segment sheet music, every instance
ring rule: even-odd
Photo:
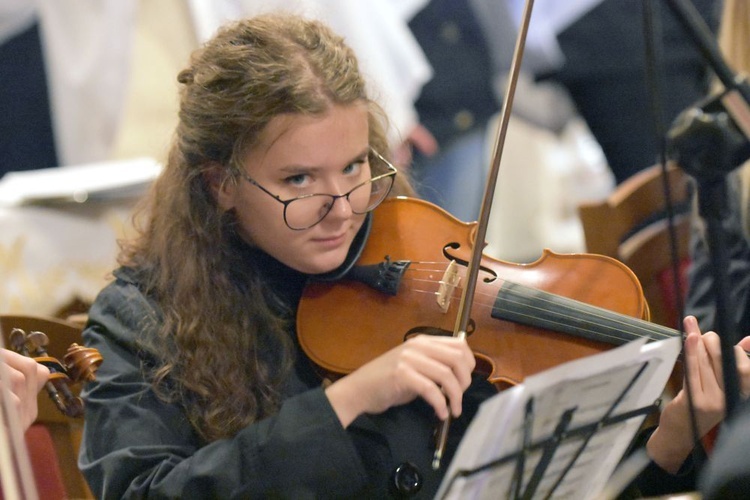
[[[658,342],[648,343],[643,340],[635,341],[606,352],[571,362],[527,378],[524,383],[503,392],[485,402],[471,424],[452,461],[436,498],[514,498],[517,493],[526,491],[533,473],[543,454],[544,448],[537,448],[523,454],[523,478],[518,489],[514,488],[514,479],[518,463],[518,451],[523,449],[525,416],[529,416],[527,444],[549,443],[566,410],[571,417],[567,426],[568,432],[556,445],[550,445],[551,460],[530,498],[594,498],[601,493],[607,481],[629,446],[645,416],[636,417],[596,429],[594,425],[606,417],[612,417],[649,406],[658,400],[668,379],[681,348],[680,338],[675,337]],[[473,470],[489,464],[494,466],[467,477],[456,477],[458,472]]]

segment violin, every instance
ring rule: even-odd
[[[442,209],[425,201],[411,198],[392,198],[374,210],[370,236],[355,267],[341,281],[310,283],[305,289],[298,309],[297,324],[300,345],[311,361],[332,379],[345,375],[416,334],[452,335],[468,256],[476,243],[476,223],[461,222]],[[631,270],[615,259],[601,255],[583,254],[560,255],[547,250],[537,261],[529,264],[512,264],[483,255],[466,338],[477,359],[476,371],[482,374],[500,390],[519,383],[526,377],[565,362],[643,337],[657,340],[681,334],[677,331],[648,321],[649,311],[639,281]]]
[[[305,288],[297,313],[298,340],[307,357],[331,379],[349,373],[416,334],[443,335],[466,339],[477,360],[477,370],[499,389],[521,382],[526,376],[640,337],[658,339],[681,335],[677,331],[648,322],[649,310],[636,275],[617,260],[605,256],[585,254],[561,255],[546,250],[536,262],[524,265],[500,261],[483,254],[485,238],[531,14],[533,0],[526,0],[517,39],[498,128],[498,134],[477,223],[462,223],[431,203],[407,198],[387,200],[373,211],[371,235],[355,267],[340,281],[311,283]],[[450,420],[446,419],[437,430],[433,469],[440,467]]]
[[[477,370],[499,388],[519,383],[527,376],[562,363],[601,351],[608,345],[618,345],[638,337],[665,338],[680,333],[648,322],[649,312],[639,281],[631,270],[613,258],[588,254],[560,255],[546,250],[538,261],[524,265],[506,263],[482,254],[486,234],[530,20],[533,0],[526,0],[521,20],[478,222],[465,224],[431,203],[409,198],[387,200],[373,211],[371,234],[354,269],[343,280],[332,283],[311,283],[305,288],[297,312],[298,341],[309,359],[330,377],[346,375],[415,334],[448,335],[466,339],[477,360]],[[448,426],[448,418],[440,431],[433,468],[438,468]],[[331,330],[346,328],[337,335]]]
[[[76,343],[71,344],[63,358],[63,363],[48,354],[46,348],[49,343],[47,335],[38,331],[33,331],[28,334],[20,328],[13,328],[9,336],[10,348],[20,354],[32,358],[39,363],[44,365],[50,370],[50,376],[45,385],[45,390],[59,411],[66,416],[76,418],[82,417],[84,412],[84,404],[81,398],[73,394],[70,387],[77,383],[94,380],[96,371],[103,360],[102,356],[97,349],[81,346]]]

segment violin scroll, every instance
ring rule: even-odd
[[[103,359],[101,355],[97,349],[83,346],[73,342],[68,348],[66,353],[63,358],[69,377],[73,383],[77,383],[87,381],[93,381],[97,370]]]
[[[46,348],[49,342],[47,335],[38,331],[33,331],[28,334],[23,329],[15,328],[10,333],[10,343],[13,350],[25,356],[30,357],[50,370],[50,377],[45,386],[46,391],[59,410],[68,417],[82,417],[84,410],[84,405],[82,399],[74,395],[70,389],[71,385],[80,382],[94,380],[96,371],[103,360],[98,350],[81,346],[75,343],[69,347],[63,359],[64,364],[47,353]]]

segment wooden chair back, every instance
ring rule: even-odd
[[[59,467],[67,498],[94,498],[77,466],[78,452],[82,438],[83,420],[67,417],[61,413],[50,399],[45,390],[38,395],[39,415],[32,428],[41,425],[47,430],[54,446],[54,456],[50,457],[48,465],[33,457],[39,454],[39,450],[30,450],[34,472],[38,484],[41,488],[45,484],[42,478],[48,472],[37,468],[46,465],[52,468]],[[49,339],[47,350],[50,356],[61,360],[71,343],[81,343],[81,326],[73,323],[54,318],[24,315],[0,315],[0,323],[4,337],[4,345],[9,346],[9,335],[13,328],[20,328],[26,332],[39,331],[45,333]],[[34,437],[35,432],[29,432],[26,437],[27,442]],[[75,395],[80,391],[80,387],[73,385],[72,390]],[[39,491],[41,499],[46,497],[45,491]],[[36,443],[28,442],[29,448],[33,448]]]
[[[609,197],[601,202],[582,204],[579,209],[588,252],[617,258],[631,269],[639,279],[651,312],[651,321],[674,328],[678,326],[679,317],[677,292],[674,285],[670,231],[667,216],[667,206],[661,165],[655,165],[636,174],[619,185]],[[677,259],[679,264],[680,291],[683,297],[687,286],[685,273],[689,260],[690,215],[692,194],[692,183],[689,176],[672,163],[667,166],[667,175],[674,211]]]

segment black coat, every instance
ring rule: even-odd
[[[295,498],[388,497],[393,472],[400,464],[414,464],[423,477],[419,497],[431,499],[439,485],[443,471],[433,472],[430,465],[434,449],[432,435],[436,423],[432,409],[421,401],[392,409],[381,415],[362,416],[344,430],[306,359],[301,354],[288,383],[284,401],[277,414],[242,429],[233,438],[206,443],[195,433],[181,404],[164,402],[156,397],[140,366],[153,363],[136,342],[153,334],[161,316],[155,303],[142,293],[131,269],[118,269],[115,282],[105,288],[94,302],[84,336],[86,345],[99,349],[104,359],[95,380],[83,391],[87,407],[79,464],[97,498],[195,498],[270,497]],[[257,252],[253,260],[265,275],[282,285],[274,291],[295,310],[306,277]],[[464,417],[455,421],[449,448],[452,452],[473,409],[468,407]],[[479,383],[475,403],[490,394],[489,384]]]

